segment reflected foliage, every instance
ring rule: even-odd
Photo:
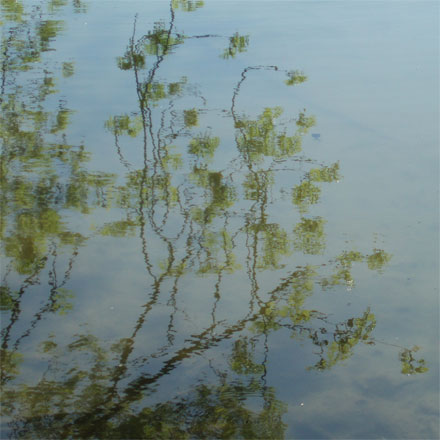
[[[333,334],[333,340],[329,341],[327,337],[319,337],[318,334],[314,335],[322,349],[321,358],[313,368],[320,370],[328,369],[332,367],[336,364],[347,359],[353,355],[353,348],[360,342],[367,344],[375,344],[370,336],[376,325],[375,315],[368,308],[364,314],[358,318],[349,318],[346,322],[336,325],[336,329]],[[321,334],[328,334],[326,333],[321,331]]]
[[[317,311],[311,300],[315,292],[353,290],[355,266],[381,274],[392,257],[383,248],[327,250],[325,220],[318,209],[323,187],[341,180],[339,161],[325,165],[307,156],[308,134],[317,120],[302,107],[295,115],[276,105],[242,109],[243,95],[248,93],[249,77],[257,73],[290,86],[299,86],[308,79],[303,72],[272,66],[243,66],[233,90],[228,90],[228,108],[221,108],[222,125],[211,124],[212,111],[195,80],[164,68],[164,61],[173,57],[189,38],[210,38],[214,35],[188,36],[177,31],[176,21],[186,13],[200,11],[203,1],[170,0],[168,17],[155,22],[151,30],[140,29],[137,17],[126,47],[114,64],[134,83],[136,100],[131,111],[109,117],[103,124],[106,134],[115,141],[109,151],[124,171],[119,175],[90,169],[91,154],[84,143],[69,142],[69,131],[75,112],[57,92],[61,77],[68,81],[75,73],[75,62],[67,60],[56,66],[47,57],[67,23],[47,17],[71,3],[61,0],[28,11],[24,3],[2,0],[1,7],[8,24],[3,46],[0,132],[2,149],[2,255],[5,265],[0,293],[2,320],[2,411],[7,420],[10,438],[283,438],[287,427],[282,419],[288,407],[276,397],[276,389],[268,384],[271,342],[281,334],[291,335],[293,349],[309,350],[316,357],[308,369],[322,372],[339,366],[356,353],[359,346],[378,343],[374,337],[376,319],[372,307],[334,323],[327,309]],[[76,292],[69,285],[77,257],[93,240],[105,237],[106,243],[131,238],[138,246],[145,286],[142,300],[129,296],[137,315],[127,325],[129,332],[106,339],[85,330],[67,337],[47,332],[47,327],[59,325],[53,316],[67,314],[77,305]],[[399,347],[402,374],[426,373],[425,360],[413,357],[418,348]],[[229,59],[247,50],[251,39],[236,32],[221,58]],[[39,341],[38,352],[29,354],[21,346],[27,336]],[[31,291],[41,303],[35,312],[23,314],[24,304],[32,304]],[[39,360],[31,380],[25,375],[35,358]],[[84,11],[84,3],[73,1],[75,11]],[[191,370],[196,363],[200,372],[194,378]],[[124,285],[124,296],[133,287]],[[46,330],[39,324],[46,319]]]
[[[107,350],[102,347],[97,339],[89,334],[82,334],[66,347],[68,353],[64,353],[51,338],[39,346],[43,356],[50,356],[54,361],[73,353],[76,360],[66,375],[55,367],[50,367],[47,377],[34,386],[24,385],[8,391],[4,397],[4,410],[7,415],[17,407],[21,409],[21,419],[14,426],[14,437],[19,438],[37,434],[41,438],[94,438],[98,434],[100,438],[240,438],[277,439],[283,437],[286,426],[281,420],[287,406],[275,398],[274,388],[265,386],[254,377],[230,378],[226,372],[214,370],[215,380],[210,385],[199,383],[190,391],[169,401],[144,407],[140,401],[135,411],[124,405],[118,408],[118,413],[108,418],[106,414],[115,403],[110,399],[114,377],[119,367],[110,368],[111,358],[121,352],[126,342],[122,340]],[[243,357],[243,345],[232,356],[232,362],[242,375],[249,373],[239,365],[248,360],[248,356]],[[250,396],[261,401],[261,409],[249,409],[245,403]],[[88,359],[86,368],[79,362]],[[14,363],[14,359],[7,358],[6,362]]]
[[[305,254],[315,255],[322,254],[325,248],[325,238],[324,227],[325,221],[321,218],[304,218],[295,226],[294,231],[295,234],[294,243],[295,250],[301,251]]]
[[[249,44],[249,35],[242,36],[238,32],[229,38],[229,48],[225,49],[221,57],[225,59],[234,58],[238,54],[236,53],[241,53],[246,51]]]
[[[48,284],[46,298],[41,298],[41,308],[35,314],[28,328],[14,344],[16,350],[20,342],[42,319],[45,313],[65,314],[72,308],[73,292],[65,286],[68,282],[79,248],[85,244],[88,236],[72,227],[64,217],[66,212],[73,211],[86,215],[96,208],[108,206],[109,200],[109,190],[113,185],[116,176],[105,172],[92,172],[86,168],[91,155],[84,145],[69,143],[67,133],[73,111],[69,109],[65,100],[57,96],[56,84],[60,76],[67,78],[74,74],[74,64],[66,61],[61,65],[51,65],[46,59],[46,52],[53,51],[52,44],[64,27],[63,21],[45,19],[47,13],[65,6],[68,2],[50,2],[44,7],[38,6],[29,10],[18,0],[13,8],[8,2],[2,2],[2,8],[8,12],[9,22],[4,26],[7,37],[2,40],[2,74],[0,136],[2,145],[1,160],[1,205],[2,219],[1,223],[2,259],[5,268],[2,272],[1,302],[3,311],[9,311],[9,323],[2,328],[2,349],[8,350],[10,337],[22,311],[22,304],[28,293],[42,284],[41,279],[46,277]],[[81,8],[81,2],[74,2],[74,8]],[[29,74],[34,79],[26,81]]]
[[[428,372],[428,367],[426,367],[426,363],[424,359],[417,360],[414,355],[421,347],[415,346],[410,349],[404,349],[399,353],[399,357],[401,364],[401,373],[403,374],[412,375],[420,373]]]
[[[285,80],[286,85],[291,86],[303,83],[303,82],[307,81],[307,77],[304,73],[304,72],[297,70],[291,70],[287,72],[287,80]]]
[[[192,12],[199,8],[203,7],[204,5],[204,1],[202,0],[172,0],[171,6],[173,10],[180,10],[184,12]]]

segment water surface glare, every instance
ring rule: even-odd
[[[178,439],[182,438],[311,439],[431,439],[439,437],[439,7],[438,1],[222,1],[2,0],[0,4],[1,46],[0,96],[1,182],[1,438]]]

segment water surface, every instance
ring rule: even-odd
[[[439,392],[439,234],[438,169],[439,31],[437,2],[333,1],[129,1],[1,1],[2,254],[1,258],[2,438],[359,438],[438,439]]]

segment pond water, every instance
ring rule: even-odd
[[[2,438],[190,438],[357,439],[386,438],[431,439],[439,437],[439,129],[439,5],[437,1],[225,1],[175,0],[167,1],[1,0],[1,175],[2,243],[1,268]]]

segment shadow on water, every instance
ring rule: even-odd
[[[249,35],[185,35],[176,29],[178,14],[203,8],[203,1],[172,0],[167,19],[156,22],[153,28],[139,37],[136,18],[125,53],[117,59],[117,66],[133,78],[138,106],[129,114],[114,115],[105,122],[105,129],[114,137],[114,154],[125,170],[122,184],[115,173],[90,170],[86,165],[92,155],[84,144],[71,144],[66,133],[73,111],[62,97],[55,108],[46,102],[57,95],[56,78],[74,76],[76,67],[70,60],[53,66],[44,58],[64,26],[61,20],[45,19],[45,6],[53,13],[70,5],[67,1],[55,1],[26,10],[20,2],[2,1],[6,30],[2,43],[1,107],[2,169],[2,373],[3,433],[15,438],[284,438],[287,425],[282,421],[288,405],[277,398],[276,389],[268,383],[270,335],[284,331],[314,354],[315,361],[308,370],[327,371],[354,355],[358,345],[386,344],[398,354],[395,373],[410,374],[427,372],[424,360],[415,358],[418,347],[407,348],[374,339],[374,305],[365,309],[361,314],[334,321],[326,310],[309,309],[306,302],[316,291],[356,287],[352,269],[356,265],[381,273],[392,256],[377,247],[366,253],[349,249],[328,258],[324,218],[309,213],[320,201],[322,188],[341,179],[339,163],[323,164],[306,156],[301,144],[317,121],[304,109],[287,116],[281,107],[254,108],[246,115],[239,101],[251,75],[270,75],[285,83],[286,93],[308,80],[303,72],[272,65],[244,66],[230,95],[230,105],[218,113],[230,123],[233,157],[225,159],[221,149],[226,147],[214,127],[202,129],[201,117],[210,111],[203,95],[185,76],[167,81],[161,73],[162,66],[189,39],[222,38],[226,49],[215,55],[227,62],[245,52],[250,43]],[[132,331],[111,344],[88,332],[73,334],[67,344],[57,340],[55,327],[39,344],[39,357],[45,365],[34,372],[39,377],[28,381],[22,368],[27,356],[22,347],[48,316],[68,314],[74,306],[76,293],[68,287],[79,255],[96,236],[115,238],[136,237],[142,254],[146,283],[151,291],[132,324]],[[205,366],[202,375],[185,389],[162,399],[161,386],[173,375],[179,375],[184,362],[196,358]],[[205,312],[210,324],[198,325],[188,304],[179,300],[201,279],[208,280],[211,298]],[[92,232],[75,230],[67,218],[89,216],[98,208],[112,208],[122,216],[116,221],[100,223]],[[170,312],[155,335],[157,348],[149,353],[143,350],[138,337],[150,319],[165,303]],[[228,318],[217,312],[233,281],[239,280],[244,307]],[[24,299],[45,282],[46,296],[35,311],[23,310]],[[126,156],[123,143],[128,139],[137,144],[140,160],[133,162]],[[182,320],[194,323],[198,330],[186,333],[178,325]],[[84,3],[74,0],[71,6],[79,13],[87,12]],[[202,104],[185,108],[187,96]],[[276,220],[284,212],[286,203],[291,207],[287,218]]]

